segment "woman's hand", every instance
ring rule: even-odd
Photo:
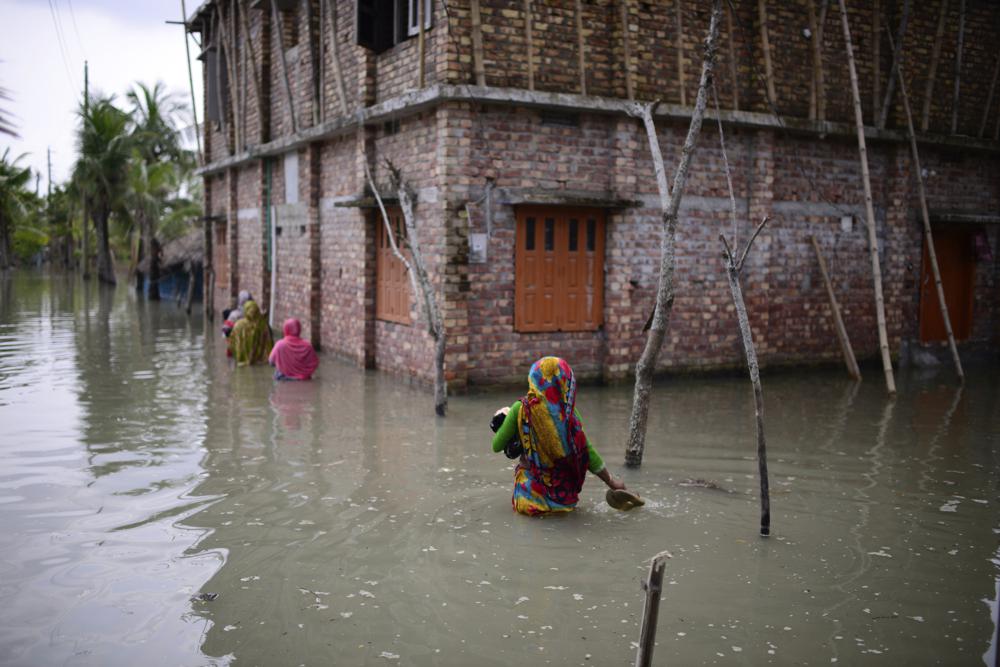
[[[623,481],[612,476],[606,467],[596,474],[609,488],[617,490],[624,490],[626,487]]]

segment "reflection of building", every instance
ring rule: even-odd
[[[623,377],[639,354],[655,288],[659,251],[659,209],[643,127],[623,112],[626,98],[665,100],[658,117],[665,156],[673,163],[687,129],[709,17],[708,3],[624,0],[428,0],[423,31],[415,14],[419,1],[313,0],[303,3],[260,0],[238,10],[232,0],[211,0],[190,17],[189,28],[203,35],[206,97],[206,209],[215,222],[211,240],[218,309],[242,288],[250,289],[281,318],[297,314],[316,344],[367,365],[429,378],[433,346],[407,281],[387,252],[362,170],[366,157],[385,185],[384,160],[390,159],[418,192],[418,225],[446,316],[448,377],[457,386],[512,379],[544,351],[565,355],[586,376]],[[770,213],[776,220],[756,247],[745,273],[745,290],[762,361],[771,365],[840,358],[810,237],[826,251],[852,340],[861,356],[877,354],[875,311],[859,167],[838,3],[739,1],[723,23],[716,79],[745,239],[750,223]],[[968,0],[961,22],[958,3],[915,3],[909,13],[903,71],[921,124],[925,100],[929,101],[921,144],[933,216],[943,235],[996,248],[1000,205],[997,121],[992,33],[1000,7],[984,0]],[[877,129],[873,109],[892,88],[889,39],[871,40],[874,26],[896,29],[904,1],[849,2],[864,104],[892,349],[920,334],[923,241],[898,92],[889,99],[886,129]],[[742,362],[717,235],[728,228],[729,205],[717,130],[706,122],[679,225],[676,305],[661,363],[662,367],[718,367]],[[986,341],[997,336],[996,260],[956,253],[968,277],[953,301],[971,304],[968,340]],[[810,29],[809,5],[829,6],[820,31]],[[778,117],[770,112],[764,80],[771,84]],[[939,16],[943,16],[939,58],[934,56]],[[955,54],[961,42],[960,81],[955,78]]]

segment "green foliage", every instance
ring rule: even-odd
[[[38,204],[38,198],[28,189],[31,179],[31,171],[29,167],[22,167],[19,163],[25,156],[12,157],[8,147],[0,157],[0,270],[8,268],[13,263],[12,248],[12,239],[16,237],[19,228],[29,223]]]

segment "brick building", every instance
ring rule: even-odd
[[[208,308],[222,309],[240,289],[251,289],[276,322],[298,315],[315,345],[361,364],[430,380],[434,345],[409,286],[390,253],[363,171],[367,159],[384,196],[390,196],[384,160],[391,160],[416,192],[420,243],[446,320],[446,373],[452,388],[520,380],[531,361],[546,352],[562,355],[584,376],[618,379],[628,376],[644,343],[643,326],[652,308],[659,260],[659,206],[643,125],[623,112],[625,99],[662,100],[656,120],[666,161],[673,164],[686,132],[698,82],[711,3],[688,0],[424,0],[210,0],[189,18],[189,30],[201,34],[206,88],[205,165],[206,238],[215,282]],[[766,365],[840,361],[840,355],[810,235],[814,235],[827,258],[853,346],[861,358],[878,356],[875,308],[847,62],[836,0],[735,0],[722,25],[716,85],[744,236],[764,214],[774,216],[744,269],[744,290],[761,360]],[[915,110],[933,220],[957,333],[966,346],[998,338],[998,226],[1000,219],[1000,91],[994,91],[999,60],[992,29],[1000,23],[1000,6],[988,0],[913,2],[905,31],[903,72]],[[897,355],[904,341],[939,340],[936,306],[927,278],[917,196],[886,30],[898,31],[904,0],[847,0],[867,128],[891,350]],[[718,235],[729,228],[729,200],[716,122],[705,120],[678,226],[676,303],[659,366],[664,369],[720,368],[743,363]],[[892,86],[884,125],[877,117]]]

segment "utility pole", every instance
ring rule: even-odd
[[[82,192],[82,213],[83,235],[83,246],[82,261],[83,277],[86,281],[90,278],[89,269],[89,205],[88,198],[85,192]],[[83,110],[84,108],[83,120],[84,126],[83,131],[86,132],[86,125],[88,121],[89,113],[89,77],[88,63],[85,59],[84,70],[84,95]]]
[[[46,209],[46,217],[48,224],[48,230],[51,234],[53,221],[52,217],[51,202],[51,193],[52,195],[51,184],[52,173],[51,170],[51,148],[50,145],[47,149],[47,186]],[[52,257],[51,246],[50,247],[50,262]]]

